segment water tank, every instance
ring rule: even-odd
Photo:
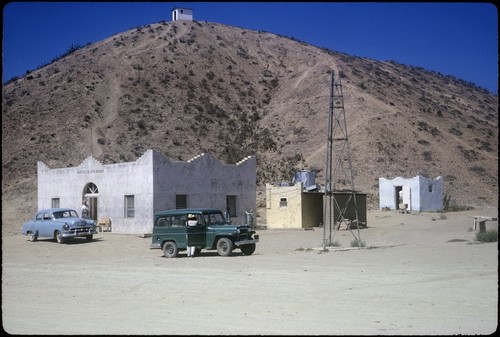
[[[308,189],[308,187],[315,185],[315,173],[311,171],[307,170],[303,170],[295,172],[293,182],[294,185],[301,182],[303,183],[304,189]]]

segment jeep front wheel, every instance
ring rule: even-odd
[[[217,243],[217,251],[220,256],[229,256],[231,253],[233,249],[233,244],[231,240],[227,238],[220,238]]]
[[[163,246],[163,252],[165,257],[169,258],[173,258],[177,256],[178,250],[177,246],[175,242],[169,241],[170,242],[166,242]]]
[[[241,250],[244,255],[250,255],[254,253],[256,248],[256,244],[254,243],[251,244],[243,245],[240,247]]]

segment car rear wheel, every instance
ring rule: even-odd
[[[29,240],[29,241],[33,242],[37,241],[38,235],[36,233],[30,232],[28,236]]]
[[[240,247],[241,250],[244,255],[250,255],[254,253],[256,248],[256,244],[254,243],[251,244],[243,245]]]
[[[65,238],[62,235],[60,231],[56,231],[55,236],[58,243],[61,244],[65,242]]]
[[[227,238],[220,238],[217,243],[217,251],[220,256],[229,256],[232,252],[233,248],[233,244],[231,240]]]
[[[163,252],[165,257],[169,258],[173,258],[177,256],[178,250],[177,246],[175,242],[169,241],[170,242],[166,242],[163,246]]]

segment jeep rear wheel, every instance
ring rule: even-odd
[[[176,243],[174,242],[168,241],[170,242],[165,242],[163,246],[163,250],[164,256],[168,258],[172,258],[177,256],[178,250]]]
[[[243,254],[246,255],[250,255],[254,253],[256,248],[256,244],[254,243],[250,244],[240,246],[240,248]]]
[[[227,238],[220,238],[217,243],[217,251],[220,256],[229,256],[232,252],[233,248],[233,244],[231,240]]]

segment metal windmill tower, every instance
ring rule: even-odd
[[[341,223],[347,219],[348,224],[356,223],[357,233],[354,233],[351,226],[348,226],[350,231],[358,242],[358,247],[361,243],[356,198],[356,193],[354,189],[354,181],[348,139],[347,125],[345,115],[343,94],[340,74],[335,75],[335,71],[331,70],[331,81],[329,107],[328,122],[328,133],[325,186],[324,209],[324,228],[323,249],[332,245],[332,240]],[[340,197],[335,192],[341,192],[344,197]],[[348,210],[350,210],[350,220],[347,214]]]

